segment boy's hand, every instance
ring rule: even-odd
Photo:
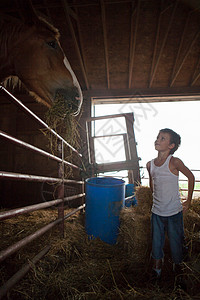
[[[186,198],[184,199],[182,199],[183,213],[184,213],[189,209],[191,201],[187,200],[189,199],[186,200]]]

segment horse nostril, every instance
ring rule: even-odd
[[[76,96],[75,98],[77,101],[79,106],[81,103],[81,98],[78,96]]]

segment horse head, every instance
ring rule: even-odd
[[[4,45],[0,55],[0,61],[2,78],[0,78],[2,80],[10,76],[17,76],[22,82],[31,94],[35,97],[38,102],[41,102],[48,107],[50,107],[61,99],[69,106],[69,110],[75,115],[79,113],[82,102],[82,94],[80,86],[76,77],[63,51],[59,41],[59,31],[52,25],[42,18],[37,16],[29,1],[23,1],[24,15],[24,20],[6,20],[5,24],[1,25],[3,39],[0,40],[2,46]]]

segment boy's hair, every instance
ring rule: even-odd
[[[170,154],[172,154],[177,150],[181,143],[181,139],[180,135],[175,132],[172,130],[168,128],[164,128],[166,129],[161,129],[160,132],[167,133],[170,135],[170,143],[173,144],[173,143],[175,144],[174,148],[170,150]]]

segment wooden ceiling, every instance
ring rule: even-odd
[[[186,96],[190,98],[200,99],[200,4],[199,0],[105,0],[32,0],[33,5],[37,12],[47,18],[61,32],[61,44],[86,96],[105,98],[131,97],[156,96]],[[1,11],[20,18],[20,9],[19,0],[0,0],[0,7]]]

